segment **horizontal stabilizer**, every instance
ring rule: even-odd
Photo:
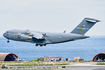
[[[101,22],[99,20],[91,19],[87,18],[89,19],[86,19],[87,22],[92,23]]]

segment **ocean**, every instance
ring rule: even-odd
[[[31,60],[46,56],[46,57],[51,56],[49,57],[54,57],[58,56],[62,57],[63,61],[64,60],[67,58],[71,58],[69,59],[74,60],[74,57],[79,57],[84,59],[85,60],[92,60],[93,58],[96,54],[105,52],[105,36],[93,36],[90,38],[85,39],[81,40],[78,40],[70,42],[63,43],[57,44],[52,44],[41,47],[40,46],[36,47],[35,44],[31,43],[23,42],[19,42],[10,40],[10,43],[7,43],[7,39],[3,38],[2,36],[0,39],[0,52],[5,53],[14,53],[21,59],[27,60]]]

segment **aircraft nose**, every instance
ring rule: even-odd
[[[4,33],[3,36],[6,37],[6,33]]]

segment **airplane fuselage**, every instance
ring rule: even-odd
[[[52,44],[65,42],[72,41],[79,39],[81,39],[90,38],[88,36],[80,35],[80,34],[66,33],[52,33],[46,32],[48,33],[41,32],[37,32],[40,33],[45,34],[47,35],[43,38],[45,39],[37,39],[32,37],[32,35],[28,35],[30,34],[26,32],[28,31],[22,30],[8,30],[10,31],[6,31],[3,35],[5,37],[10,40],[21,41],[25,42],[29,42],[39,44]],[[33,31],[36,32],[38,31]]]
[[[100,22],[100,20],[89,18],[84,18],[82,22],[76,27],[75,26],[74,30],[69,33],[65,33],[65,31],[62,33],[56,33],[42,32],[37,31],[25,30],[11,30],[7,31],[2,35],[9,40],[7,41],[8,43],[10,39],[11,40],[20,41],[27,42],[36,43],[36,46],[40,45],[41,46],[48,44],[53,44],[66,42],[71,41],[73,41],[75,40],[88,38],[90,37],[88,36],[83,35],[89,30],[90,30],[91,27],[98,22]]]

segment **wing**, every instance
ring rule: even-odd
[[[42,39],[43,38],[43,34],[39,32],[33,31],[29,31],[29,35],[37,39]]]
[[[33,39],[32,40],[36,43],[42,43],[40,44],[47,43],[52,43],[50,41],[45,38],[50,36],[45,35],[47,34],[43,32],[33,31],[27,30],[25,34],[29,34],[28,35],[33,37]]]

